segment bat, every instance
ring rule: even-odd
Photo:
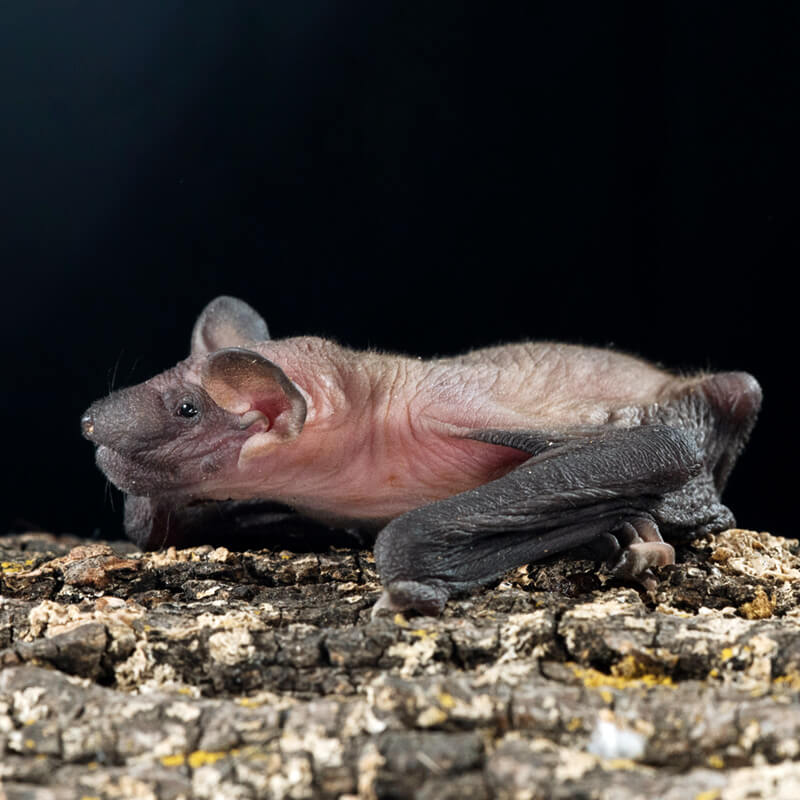
[[[96,462],[109,481],[125,493],[125,532],[144,549],[206,541],[215,534],[257,529],[268,535],[270,524],[295,524],[299,516],[329,526],[376,531],[374,555],[384,592],[375,608],[440,614],[450,596],[475,589],[514,567],[574,549],[606,562],[614,575],[655,587],[654,569],[674,562],[674,548],[662,538],[684,539],[733,526],[733,515],[719,498],[754,425],[763,397],[758,382],[744,371],[676,376],[633,356],[609,350],[549,342],[529,342],[479,349],[460,356],[424,360],[402,355],[356,351],[316,336],[271,340],[263,318],[242,300],[222,295],[203,309],[192,331],[190,357],[140,385],[118,390],[92,404],[81,419],[83,435],[96,445]]]

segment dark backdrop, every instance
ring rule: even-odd
[[[219,292],[239,295],[264,312],[274,336],[317,333],[354,345],[439,355],[503,340],[539,337],[616,346],[678,368],[746,369],[760,378],[767,399],[751,445],[735,473],[727,498],[744,525],[793,535],[795,324],[798,202],[797,175],[790,164],[797,130],[797,5],[718,2],[523,4],[381,2],[228,0],[106,2],[102,0],[5,0],[0,11],[0,254],[2,266],[4,481],[2,526],[117,535],[120,503],[113,508],[77,422],[84,407],[110,388],[141,380],[183,358],[195,313]]]

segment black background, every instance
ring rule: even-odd
[[[274,337],[314,332],[350,344],[431,355],[527,337],[613,345],[676,368],[745,369],[759,377],[766,395],[762,418],[726,494],[741,524],[793,536],[796,353],[797,175],[792,166],[797,130],[797,4],[686,2],[542,4],[337,2],[5,0],[0,11],[0,255],[2,267],[4,478],[2,530],[32,526],[59,532],[120,534],[120,502],[111,503],[77,423],[84,407],[111,387],[140,381],[185,357],[193,317],[217,293],[238,294],[264,313]]]

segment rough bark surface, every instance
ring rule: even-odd
[[[239,552],[207,547],[142,554],[129,545],[32,534],[0,538],[0,796],[14,800],[71,800],[81,798],[604,798],[723,799],[800,797],[800,565],[796,542],[736,529],[679,549],[679,565],[664,569],[654,598],[599,574],[592,563],[562,559],[517,570],[493,587],[449,604],[442,617],[369,617],[380,588],[369,551],[343,548],[314,553],[267,550]]]

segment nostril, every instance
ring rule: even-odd
[[[89,437],[94,433],[94,420],[93,416],[90,412],[86,412],[81,419],[81,425],[84,436]]]

